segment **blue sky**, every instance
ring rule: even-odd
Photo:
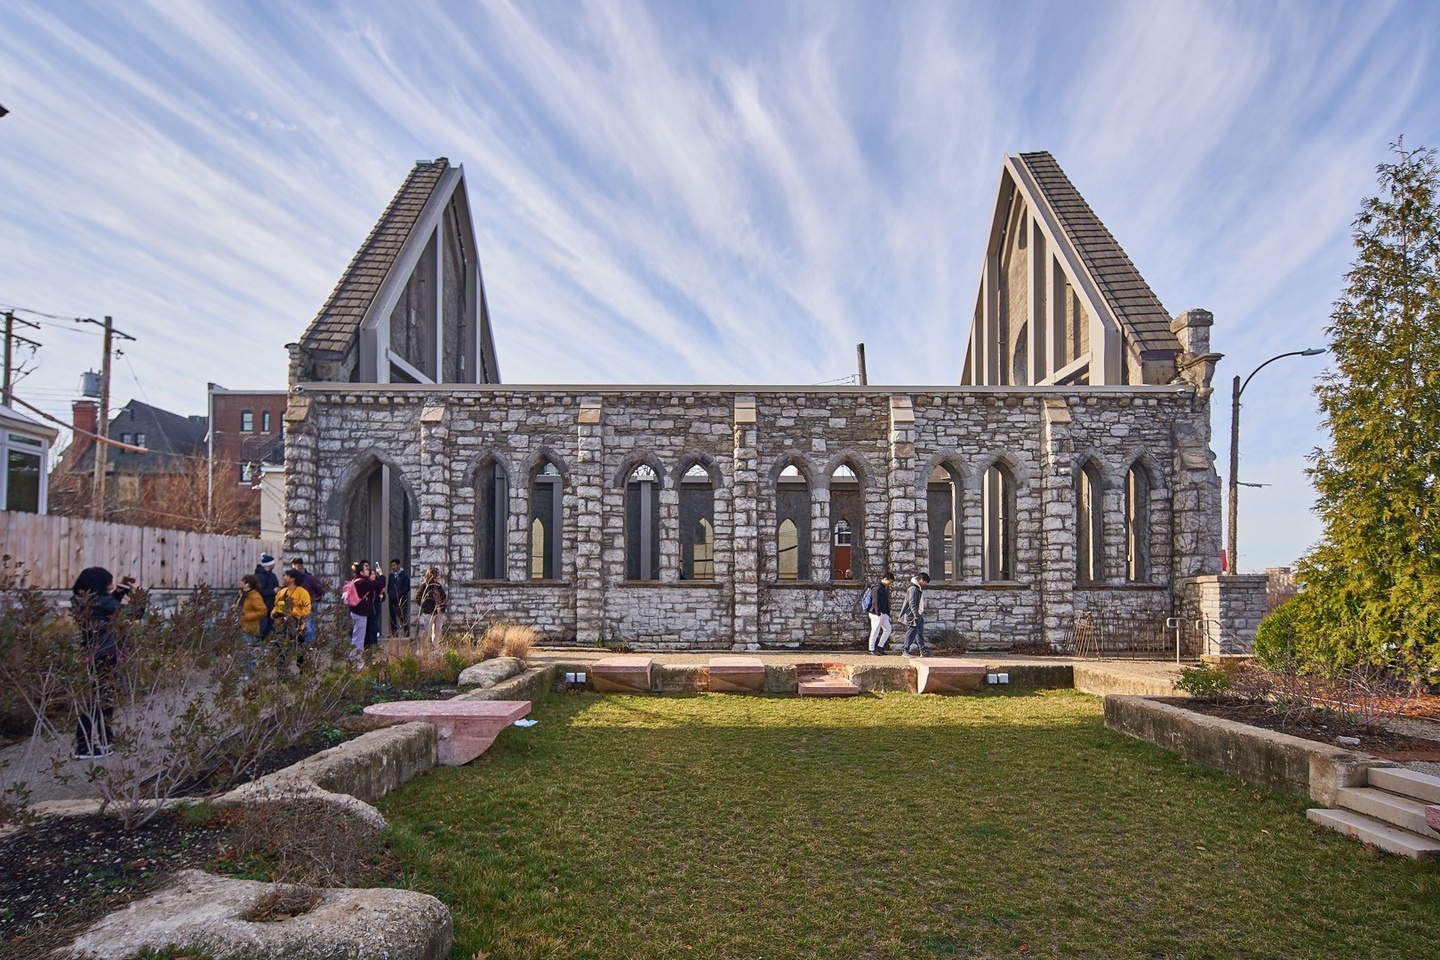
[[[820,383],[852,374],[855,343],[865,341],[872,384],[956,384],[1003,154],[1050,150],[1173,314],[1193,306],[1214,311],[1218,368],[1214,444],[1223,473],[1228,448],[1229,382],[1278,352],[1324,344],[1323,329],[1351,257],[1350,224],[1393,140],[1440,146],[1440,5],[1427,3],[1203,2],[812,3],[186,2],[7,2],[0,15],[0,217],[0,304],[63,317],[109,315],[136,339],[114,365],[115,406],[133,397],[182,413],[203,413],[207,380],[232,388],[283,389],[287,343],[299,337],[415,160],[446,156],[465,167],[501,365],[507,383]],[[1269,367],[1245,390],[1242,473],[1241,509],[1241,569],[1289,563],[1318,536],[1304,456],[1323,440],[1310,388],[1325,359],[1291,358]],[[16,395],[66,416],[82,371],[99,366],[97,329],[24,311],[43,343]]]

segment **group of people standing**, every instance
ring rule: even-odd
[[[868,651],[874,655],[883,655],[887,649],[893,630],[891,615],[891,591],[895,576],[887,570],[878,582],[867,589],[864,601],[864,608],[869,617],[871,628],[868,640]],[[901,655],[909,657],[913,648],[922,656],[928,656],[928,648],[924,637],[925,589],[931,579],[928,573],[920,572],[910,579],[899,614],[900,623],[907,626]]]
[[[392,559],[388,576],[382,573],[377,562],[374,566],[368,561],[358,561],[351,565],[351,575],[342,589],[342,597],[350,613],[352,625],[352,645],[357,654],[379,642],[381,623],[381,611],[388,608],[392,638],[410,636],[411,578],[398,559]],[[421,613],[420,636],[436,646],[443,633],[448,596],[440,581],[438,569],[432,566],[425,573],[413,597]]]
[[[325,595],[326,589],[319,579],[307,570],[303,559],[295,558],[281,576],[275,574],[276,558],[266,552],[261,557],[253,573],[242,576],[238,597],[232,608],[245,635],[253,640],[265,639],[274,633],[293,642],[308,643],[315,639],[316,627],[312,617],[315,604]]]
[[[312,613],[327,589],[306,567],[303,559],[294,559],[280,578],[274,573],[275,557],[263,554],[253,573],[242,577],[238,598],[232,608],[245,634],[256,641],[278,631],[281,636],[297,642],[313,642],[317,631]],[[398,557],[391,560],[388,575],[382,571],[378,562],[360,561],[354,562],[340,592],[352,622],[351,642],[357,655],[380,641],[382,612],[388,608],[392,637],[410,637],[411,579]],[[444,630],[447,596],[436,567],[428,568],[413,598],[421,613],[420,635],[436,645]]]

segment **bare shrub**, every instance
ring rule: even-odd
[[[11,577],[0,581],[0,685],[34,717],[30,750],[50,752],[46,740],[67,738],[78,716],[101,725],[112,753],[78,771],[67,762],[56,763],[51,775],[67,783],[81,777],[89,793],[116,811],[127,830],[154,818],[165,800],[184,794],[204,779],[219,789],[250,770],[264,755],[302,739],[340,715],[355,678],[346,659],[321,641],[303,646],[279,640],[250,646],[223,599],[202,585],[168,616],[146,609],[143,591],[136,591],[125,613],[112,623],[122,654],[114,664],[100,664],[77,653],[73,618],[50,611],[39,595]],[[11,783],[2,800],[11,807],[22,805],[28,785]]]
[[[276,882],[322,887],[340,886],[357,887],[388,881],[396,870],[382,834],[361,818],[326,801],[296,797],[243,805],[214,808],[211,816],[238,838],[226,869]]]

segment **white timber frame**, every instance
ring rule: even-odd
[[[1006,156],[1001,174],[996,206],[983,263],[974,322],[972,326],[962,378],[966,385],[1059,385],[1076,382],[1083,375],[1089,385],[1120,385],[1124,378],[1124,339],[1120,322],[1094,282],[1054,212],[1027,171],[1012,157]],[[1009,319],[1012,326],[1018,321],[1025,326],[1026,384],[1011,384],[1000,327],[999,278],[1005,242],[1013,219],[1017,228],[1027,231],[1028,316]],[[1088,322],[1089,351],[1070,362],[1056,365],[1064,355],[1065,304],[1056,292],[1064,289],[1066,279],[1078,297]]]

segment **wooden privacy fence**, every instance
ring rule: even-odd
[[[243,574],[251,573],[263,552],[280,558],[283,544],[277,541],[134,526],[85,519],[6,511],[0,511],[0,550],[12,569],[19,566],[28,585],[49,590],[69,590],[81,569],[102,565],[117,577],[134,576],[146,588],[189,589],[203,582],[220,589],[236,585]]]

